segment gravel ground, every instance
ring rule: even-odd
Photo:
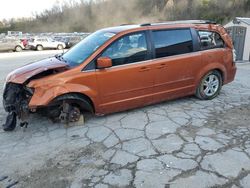
[[[33,115],[27,129],[16,128],[14,132],[7,133],[0,130],[0,187],[12,186],[29,188],[52,187],[60,188],[69,187],[73,188],[88,187],[104,188],[109,187],[156,187],[185,188],[230,187],[235,188],[239,187],[250,188],[250,75],[250,63],[238,64],[238,70],[236,80],[232,83],[223,87],[220,96],[211,101],[201,101],[193,97],[189,97],[115,114],[99,117],[89,115],[85,124],[66,128],[63,124],[53,124],[44,117]],[[34,52],[5,55],[0,54],[0,84],[3,85],[4,79],[8,72],[26,63],[58,53],[58,51],[48,51],[41,53]],[[0,124],[4,123],[6,114],[1,104],[0,109]],[[2,96],[2,86],[0,92]]]

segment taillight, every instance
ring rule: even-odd
[[[233,63],[237,62],[236,61],[236,50],[234,49],[232,50],[233,58]]]

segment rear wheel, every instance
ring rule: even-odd
[[[38,50],[36,51],[42,51],[43,50],[43,46],[39,45],[38,45],[36,49]]]
[[[57,48],[58,50],[62,50],[63,48],[63,46],[62,45],[58,45]]]
[[[206,74],[201,80],[199,85],[196,90],[196,95],[199,99],[206,100],[210,100],[216,97],[219,93],[221,89],[222,85],[222,77],[220,73],[218,71],[214,70]]]
[[[21,52],[22,51],[22,47],[20,46],[16,46],[15,49],[16,52]]]

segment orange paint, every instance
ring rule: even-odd
[[[22,68],[9,75],[8,82],[19,83],[24,83],[31,74],[37,74],[43,68],[51,69],[58,68],[65,68],[65,71],[41,78],[31,80],[27,86],[35,89],[33,96],[29,103],[29,108],[33,109],[46,106],[55,98],[61,95],[71,93],[80,93],[90,98],[94,106],[95,114],[105,114],[125,110],[163,101],[194,94],[201,79],[205,74],[212,70],[219,70],[223,77],[223,83],[226,84],[234,80],[236,68],[233,62],[233,57],[232,52],[233,46],[230,38],[222,26],[211,24],[162,24],[163,25],[145,26],[138,26],[127,29],[120,29],[119,27],[106,29],[106,31],[112,32],[116,32],[116,35],[110,39],[78,66],[71,68],[66,68],[65,64],[55,59],[44,60],[45,67],[39,67],[39,63],[26,69]],[[99,57],[102,51],[119,38],[125,35],[141,31],[176,29],[177,28],[192,28],[198,30],[206,30],[216,32],[220,34],[225,43],[225,47],[206,50],[155,59],[150,58],[144,61],[118,66],[108,67],[110,60],[109,58],[102,58],[98,64],[103,68],[84,71],[85,67],[94,60]]]

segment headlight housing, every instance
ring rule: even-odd
[[[26,87],[24,87],[25,90],[28,95],[31,96],[34,94],[34,88]]]

